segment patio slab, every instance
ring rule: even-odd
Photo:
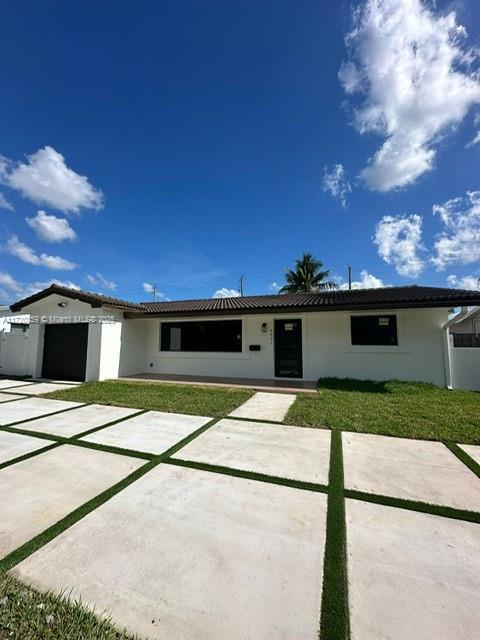
[[[118,494],[15,567],[12,573],[40,590],[71,591],[74,596],[110,616],[119,627],[150,638],[177,640],[193,637],[199,640],[247,639],[266,640],[318,640],[326,514],[326,495],[168,465],[160,465]]]
[[[268,420],[281,422],[284,418],[296,398],[295,394],[257,392],[252,397],[228,415],[232,417],[247,418],[255,420]]]
[[[0,389],[7,389],[12,387],[16,387],[32,385],[33,384],[31,381],[27,381],[10,379],[0,379]]]
[[[14,422],[23,421],[42,416],[46,414],[82,406],[82,403],[66,401],[54,400],[39,398],[26,398],[18,401],[0,404],[0,425],[7,425]]]
[[[349,596],[351,640],[394,640],[438,638],[445,640],[471,640],[477,637],[480,626],[480,525],[447,518],[353,500],[346,500]]]
[[[328,484],[330,449],[330,431],[326,430],[294,427],[257,422],[244,422],[231,419],[223,419],[183,448],[173,457],[200,462],[309,482]]]
[[[0,480],[1,494],[9,497],[0,501],[0,557],[4,556],[35,536],[90,499],[128,475],[145,462],[140,460],[99,451],[67,445],[63,445],[44,453],[0,470]],[[49,442],[37,440],[44,446]]]
[[[31,452],[45,447],[52,443],[46,440],[3,431],[0,431],[0,464],[16,458]]]
[[[475,462],[480,465],[480,446],[472,445],[457,445],[466,452]]]
[[[457,508],[478,511],[480,503],[480,479],[467,468],[446,446],[439,442],[421,441],[375,435],[343,432],[342,436],[344,461],[345,487],[351,489]]]
[[[178,414],[154,411],[150,411],[136,417],[128,419],[115,425],[108,427],[83,438],[85,441],[155,454],[159,454],[165,451],[194,431],[210,421],[209,417]]]
[[[55,391],[58,391],[71,388],[74,388],[74,386],[70,384],[65,384],[45,382],[39,382],[28,386],[21,392],[30,395],[38,395]]]
[[[60,436],[69,437],[117,420],[125,418],[139,411],[137,409],[118,407],[104,405],[92,404],[93,405],[82,406],[69,412],[61,413],[53,416],[40,418],[26,423],[23,428],[30,431],[42,432]]]
[[[0,403],[2,403],[26,397],[19,394],[9,393],[2,393],[0,390]]]

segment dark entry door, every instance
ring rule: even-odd
[[[70,324],[53,324],[45,325],[42,373],[42,377],[54,379],[77,381],[85,381],[88,338],[88,323],[72,323]]]
[[[302,321],[299,319],[290,320],[290,319],[284,320],[275,320],[275,377],[301,378],[303,376],[302,365]]]

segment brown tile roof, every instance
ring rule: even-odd
[[[11,311],[20,311],[25,307],[52,294],[57,294],[88,303],[95,307],[105,306],[124,310],[126,318],[135,318],[149,316],[163,316],[224,315],[273,312],[346,310],[351,309],[371,309],[468,306],[480,305],[480,291],[471,291],[455,289],[418,286],[391,287],[375,289],[341,290],[328,290],[315,293],[253,296],[175,301],[134,303],[94,293],[71,289],[53,284],[48,288],[11,305]]]
[[[140,315],[161,316],[190,315],[202,314],[225,315],[237,313],[287,312],[291,310],[306,311],[344,309],[362,309],[465,306],[480,305],[480,292],[443,288],[416,286],[405,286],[374,289],[342,290],[327,290],[316,293],[252,296],[210,299],[141,303],[144,310],[126,314],[127,318]]]
[[[10,309],[14,312],[20,311],[25,307],[46,297],[52,294],[57,294],[71,299],[75,299],[92,305],[94,307],[106,306],[123,310],[144,310],[143,306],[137,303],[132,303],[119,299],[90,292],[68,288],[53,283],[50,287],[21,300],[11,305]]]

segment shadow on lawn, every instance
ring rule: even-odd
[[[317,390],[346,391],[369,393],[383,393],[381,394],[393,393],[388,387],[387,382],[383,381],[361,380],[346,378],[319,378],[317,385]]]

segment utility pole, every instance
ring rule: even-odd
[[[241,275],[239,281],[239,286],[240,296],[242,296],[243,298],[244,292],[243,286],[244,280],[244,275]]]
[[[348,265],[348,289],[351,290],[352,286],[352,269],[351,265]]]
[[[152,289],[153,298],[153,302],[156,302],[156,291],[157,287],[156,284],[153,284]]]

